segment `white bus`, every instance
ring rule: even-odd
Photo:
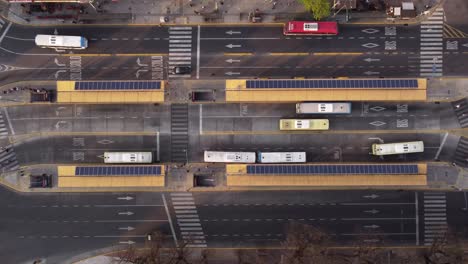
[[[306,152],[258,152],[257,158],[257,162],[262,163],[302,163],[306,162]]]
[[[104,155],[104,163],[152,163],[153,161],[153,157],[152,152],[105,152]]]
[[[311,102],[309,103],[296,103],[296,113],[301,114],[351,114],[351,102]]]
[[[204,161],[207,162],[212,162],[233,163],[255,163],[256,157],[256,153],[254,152],[233,152],[211,151],[205,151],[204,154]]]
[[[385,155],[400,154],[413,153],[424,152],[424,145],[423,141],[416,141],[412,142],[391,143],[385,144],[372,144],[372,154],[375,155]]]
[[[74,36],[52,35],[44,35],[38,34],[40,35],[36,35],[35,40],[36,45],[42,48],[66,49],[86,49],[88,46],[88,42],[86,38],[79,36]]]
[[[327,119],[281,119],[280,122],[280,130],[328,130],[329,128],[329,120]]]

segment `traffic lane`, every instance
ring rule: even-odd
[[[465,64],[468,59],[468,51],[465,52],[460,52],[448,54],[444,54],[443,62],[443,74],[446,76],[464,76],[468,74],[468,68],[461,66]]]
[[[243,67],[235,66],[230,66],[224,67],[220,66],[210,67],[201,66],[200,76],[204,78],[232,78],[233,76],[236,78],[278,78],[289,79],[297,77],[310,78],[333,78],[344,77],[367,78],[392,77],[393,78],[409,77],[414,76],[411,72],[409,72],[407,67],[403,65],[390,67],[382,66],[377,67],[351,66],[342,65],[340,66],[334,66],[330,65],[326,66],[319,66],[308,65],[306,66],[247,66]]]
[[[9,207],[5,210],[9,213],[0,219],[1,222],[13,224],[14,223],[34,224],[55,223],[107,223],[110,225],[127,222],[135,222],[137,225],[139,221],[147,219],[155,220],[152,222],[164,221],[167,217],[162,205],[157,206],[150,205],[146,206],[142,205],[138,206],[124,205],[102,205],[50,204],[49,205],[33,206],[21,206]]]
[[[216,57],[203,55],[200,62],[201,75],[206,77],[231,76],[235,77],[246,76],[259,77],[257,76],[291,78],[297,76],[309,76],[338,77],[343,76],[372,77],[376,78],[381,75],[390,75],[395,77],[399,77],[411,75],[411,70],[416,70],[417,64],[412,64],[408,62],[407,55],[396,55],[385,58],[385,54],[377,55],[370,55],[366,54],[356,55],[338,55],[333,53],[320,55],[308,54],[300,54],[299,56],[287,55],[282,55],[256,54],[249,56],[232,56],[228,54]],[[365,60],[371,60],[369,63]]]
[[[208,38],[254,38],[258,37],[283,38],[314,38],[316,39],[324,36],[316,36],[312,35],[304,36],[298,36],[294,35],[286,36],[283,35],[283,26],[279,25],[272,26],[255,25],[251,26],[201,26],[201,39]],[[339,34],[335,36],[325,36],[337,39],[348,40],[358,39],[360,36],[368,39],[376,39],[382,37],[393,37],[393,36],[410,38],[412,39],[419,34],[419,26],[379,26],[357,25],[339,25]],[[349,39],[349,37],[354,37],[353,39]]]
[[[165,105],[143,104],[59,104],[47,105],[29,104],[31,105],[17,106],[12,106],[8,107],[9,118],[13,121],[24,119],[37,119],[82,118],[146,118],[155,118],[160,119],[164,112],[169,110],[169,107]]]
[[[408,116],[380,117],[356,117],[344,115],[336,115],[334,116],[320,116],[320,118],[328,119],[330,123],[330,130],[412,130],[423,129],[436,130],[440,129],[440,117],[426,115],[423,117]],[[286,118],[291,118],[306,119],[311,118],[310,115],[300,114],[293,115],[264,117],[207,117],[203,118],[203,130],[209,133],[221,132],[226,131],[248,132],[275,131],[279,133],[289,133],[285,131],[280,132],[279,127],[280,120]],[[455,122],[453,128],[458,128]]]
[[[449,103],[400,103],[378,102],[358,102],[356,101],[351,103],[351,113],[346,115],[339,115],[347,117],[379,117],[383,116],[388,117],[412,116],[420,118],[426,117],[430,115],[446,118],[455,118],[452,105]],[[234,103],[222,104],[224,105],[210,104],[205,104],[202,108],[202,117],[207,119],[212,118],[227,118],[231,117],[236,118],[244,117],[242,118],[258,117],[262,118],[275,117],[290,117],[298,115],[311,116],[306,114],[296,114],[296,103],[262,104],[254,104],[244,103],[240,104]],[[333,117],[338,118],[338,115],[328,114],[323,114],[319,116],[326,118]]]
[[[58,36],[59,35],[83,36],[89,39],[94,38],[142,38],[149,37],[168,38],[169,34],[168,31],[168,27],[150,26],[114,26],[110,25],[104,26],[98,26],[94,25],[90,26],[86,25],[70,26],[56,26],[56,25],[49,27],[45,26],[38,27],[24,26],[17,24],[12,24],[7,36],[22,39],[34,39],[37,34],[54,35],[56,31]]]
[[[158,118],[147,116],[143,117],[139,116],[114,116],[110,115],[105,117],[60,117],[40,118],[36,117],[26,118],[12,118],[10,121],[17,135],[31,134],[36,133],[59,132],[125,132],[134,133],[147,132],[154,133],[155,131],[159,131],[161,120]]]
[[[40,163],[75,163],[79,162],[90,163],[102,163],[102,156],[105,151],[157,151],[157,144],[156,135],[152,136],[133,135],[125,136],[85,136],[81,135],[79,136],[43,137],[34,137],[20,143],[16,143],[14,148],[18,161],[23,164]]]
[[[92,38],[88,39],[88,48],[81,50],[73,50],[73,54],[94,54],[109,53],[113,54],[118,53],[168,53],[167,38],[153,37],[107,37]],[[16,53],[21,55],[36,54],[55,54],[59,56],[65,52],[58,52],[54,49],[48,48],[42,48],[37,46],[33,40],[20,40],[12,38],[5,38],[2,42],[2,47],[11,53]],[[68,49],[65,53],[70,53]]]
[[[362,69],[367,68],[377,68],[383,66],[389,67],[412,66],[417,66],[419,62],[415,58],[413,63],[411,54],[406,53],[389,54],[391,53],[378,53],[368,52],[370,53],[344,54],[325,53],[319,54],[310,53],[296,55],[290,54],[273,55],[269,53],[253,53],[252,55],[238,56],[234,52],[232,56],[229,52],[221,56],[208,54],[208,56],[203,54],[200,59],[200,63],[201,67],[214,67],[218,66],[233,67],[262,66],[274,66],[278,65],[291,67],[300,66],[304,67],[307,66],[351,66],[358,67]]]
[[[238,135],[230,133],[226,135],[219,134],[201,135],[199,142],[199,146],[192,151],[191,160],[196,161],[202,161],[203,154],[203,150],[236,151],[306,151],[309,162],[383,162],[392,161],[399,162],[432,161],[435,157],[444,134],[421,134],[417,133],[395,134],[331,134],[322,133],[306,134],[261,134],[257,135],[241,134]],[[379,138],[389,143],[394,142],[416,141],[421,140],[425,142],[425,152],[402,155],[377,156],[369,154],[373,143],[379,143]],[[449,146],[443,146],[439,159],[445,161],[452,161],[452,156],[447,153],[452,153],[456,150]]]
[[[78,204],[80,207],[93,206],[97,205],[99,206],[103,205],[119,207],[126,206],[159,205],[164,206],[160,193],[148,193],[144,192],[138,193],[61,193],[20,193],[12,192],[8,189],[4,188],[0,186],[0,208],[11,208],[15,207],[20,208],[38,208],[49,207],[53,205],[67,205],[71,207]]]
[[[276,52],[284,53],[289,52],[297,53],[298,52],[397,52],[418,52],[420,48],[418,39],[411,39],[395,37],[386,37],[373,39],[357,38],[352,41],[346,41],[333,37],[318,37],[314,38],[300,37],[281,39],[269,38],[261,38],[257,39],[253,38],[216,38],[201,40],[200,47],[202,54],[232,52],[255,52],[259,53]],[[268,41],[268,45],[264,45],[265,41]]]
[[[462,239],[468,237],[468,227],[466,223],[468,223],[468,191],[462,191],[460,192],[447,192],[446,195],[447,203],[446,201],[447,209],[447,221],[450,228],[450,232],[452,232]]]
[[[334,204],[312,205],[308,204],[300,205],[285,205],[257,206],[253,205],[247,206],[222,206],[202,207],[198,208],[198,213],[203,221],[221,221],[236,219],[235,221],[260,221],[287,221],[305,219],[312,219],[331,218],[346,221],[364,221],[368,219],[384,220],[415,219],[415,203],[413,201],[402,203],[381,203],[377,202],[373,203],[347,204]]]
[[[317,205],[324,204],[326,205],[348,203],[369,203],[371,206],[374,203],[410,203],[415,201],[415,193],[411,191],[354,190],[338,191],[331,190],[323,191],[285,191],[274,191],[228,192],[200,193],[192,193],[197,205],[201,208],[213,206],[229,206],[252,205],[259,206],[286,205],[284,204],[293,205],[310,204]]]
[[[288,220],[283,218],[278,219],[236,219],[220,221],[216,219],[204,223],[204,233],[209,236],[227,234],[243,236],[244,238],[247,233],[254,237],[256,233],[262,235],[271,234],[278,234],[287,235],[288,226],[293,223],[299,223],[316,227],[326,232],[327,234],[335,236],[341,241],[346,240],[352,237],[361,237],[365,235],[377,236],[375,235],[391,236],[398,241],[400,236],[411,236],[411,240],[416,240],[416,230],[415,219],[394,219],[381,221],[372,219],[361,221],[351,221],[341,220],[333,218],[329,219],[325,218],[312,218],[295,220],[295,219]]]

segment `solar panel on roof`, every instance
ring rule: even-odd
[[[75,90],[148,90],[146,89],[156,90],[161,88],[161,81],[140,81],[118,82],[96,82],[80,81],[76,81],[75,84]]]
[[[246,80],[246,87],[249,89],[282,89],[286,88],[297,89],[330,88],[373,88],[377,89],[388,88],[417,88],[417,79],[411,79],[409,80],[405,79],[366,79],[362,80]]]
[[[414,164],[393,164],[389,165],[373,164],[365,164],[361,165],[247,165],[247,174],[418,174],[418,167]]]
[[[121,175],[161,175],[161,166],[156,166],[99,166],[93,167],[95,166],[77,167],[75,169],[75,175],[80,176],[98,176]]]

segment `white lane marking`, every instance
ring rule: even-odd
[[[419,237],[419,214],[418,197],[418,192],[415,192],[415,213],[416,233],[416,245],[418,246],[420,244]]]
[[[171,196],[192,196],[192,193],[171,193]]]
[[[171,31],[178,30],[176,31],[185,30],[192,30],[192,27],[169,27],[169,31]]]
[[[174,201],[193,201],[193,197],[172,197],[171,199]]]
[[[33,41],[36,39],[26,39],[20,38],[9,36],[5,36],[5,38],[13,39],[23,41]]]
[[[277,40],[282,38],[201,38],[201,40]]]
[[[169,40],[169,43],[190,43],[193,41],[191,40],[171,40],[173,39]]]
[[[174,227],[172,221],[167,204],[164,193],[163,195],[162,193],[162,197],[164,205],[169,222],[171,231],[174,239],[175,246],[178,247],[178,243]]]
[[[170,35],[170,39],[190,39],[193,37],[189,35],[190,36],[183,35],[183,36],[172,35],[171,37]]]
[[[0,37],[0,43],[1,43],[9,30],[12,24],[12,22],[9,22],[5,30],[1,36]]]
[[[364,220],[362,221],[373,220],[413,220],[416,218],[412,217],[408,217],[406,218],[343,218],[340,220],[347,221],[357,221]]]
[[[448,132],[446,132],[441,143],[437,152],[434,158],[434,160],[437,160],[445,143],[447,139],[448,135]],[[437,196],[435,197],[440,197],[438,196]]]
[[[174,202],[173,200],[172,204],[175,205],[193,205],[195,204],[194,201],[184,201]]]
[[[14,134],[15,136],[15,132],[11,123],[7,108],[6,107],[2,110],[4,110],[5,116],[7,120],[8,125],[13,136]],[[1,43],[1,39],[0,41]]]
[[[199,107],[199,134],[202,135],[203,133],[203,122],[202,124],[203,120],[202,115],[203,113],[202,108],[202,104],[200,104]]]
[[[200,71],[200,32],[201,28],[199,24],[198,26],[197,37],[197,56],[196,75],[196,79],[199,79]]]

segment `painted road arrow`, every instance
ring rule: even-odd
[[[132,227],[128,226],[129,227],[119,227],[119,230],[124,230],[131,231],[135,229],[136,228]]]
[[[240,60],[229,59],[227,60],[226,61],[226,62],[231,63],[236,62],[240,62]]]
[[[238,48],[242,46],[240,45],[239,45],[230,44],[226,45],[226,47],[231,49],[234,48]]]
[[[139,78],[140,74],[140,70],[142,72],[146,72],[149,70],[143,69],[139,69],[136,73],[136,78]]]
[[[129,216],[135,214],[132,212],[128,211],[126,212],[119,212],[118,215],[125,215]]]
[[[367,195],[362,197],[367,198],[374,199],[379,197],[379,195],[373,194],[371,195]]]
[[[241,34],[241,32],[239,31],[233,31],[231,30],[224,33],[231,35],[236,34]]]
[[[467,47],[468,47],[468,43],[464,44],[462,44],[462,46]]]
[[[230,75],[228,76],[236,75],[240,75],[240,72],[226,72],[225,75]]]
[[[136,243],[133,241],[129,240],[127,241],[119,241],[120,244],[126,244],[130,245]]]
[[[67,65],[64,63],[62,64],[61,62],[60,64],[57,58],[55,58],[54,61],[57,66],[62,67],[63,67]]]
[[[380,59],[377,59],[368,58],[364,59],[364,61],[371,62],[376,61],[380,61]]]
[[[136,61],[138,65],[142,67],[147,66],[149,65],[147,64],[145,64],[141,63],[140,57],[139,59],[138,57]]]
[[[381,72],[366,71],[365,73],[364,71],[364,74],[369,75],[377,75]]]
[[[116,199],[121,200],[125,200],[130,201],[128,200],[132,200],[135,198],[128,196],[124,196],[126,197],[119,197]]]
[[[65,70],[59,70],[57,71],[56,71],[55,75],[55,79],[58,79],[60,73],[63,73],[67,71]]]
[[[373,210],[366,210],[363,212],[368,213],[375,214],[379,213],[379,211],[375,209],[371,209]]]

